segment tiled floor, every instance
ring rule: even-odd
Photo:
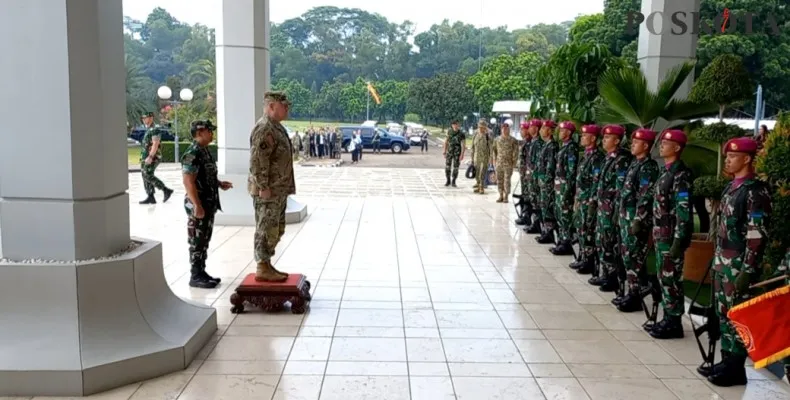
[[[620,314],[609,303],[610,295],[598,292],[567,267],[569,257],[555,257],[512,225],[513,206],[493,203],[493,195],[472,196],[467,179],[457,190],[444,188],[442,170],[328,169],[298,168],[299,200],[309,204],[310,217],[299,225],[290,225],[278,251],[277,268],[306,274],[314,285],[311,309],[306,315],[248,313],[236,316],[230,313],[229,294],[242,276],[252,270],[252,228],[220,227],[215,231],[208,271],[223,278],[223,284],[215,290],[189,289],[183,211],[179,201],[147,207],[135,204],[140,194],[139,175],[130,175],[132,234],[164,241],[165,273],[175,293],[216,307],[220,330],[187,371],[93,396],[97,399],[257,400],[262,399],[338,400],[443,399],[483,400],[490,399],[629,399],[790,399],[790,386],[763,371],[749,370],[749,386],[725,389],[711,387],[693,371],[700,359],[695,340],[654,341],[642,331],[643,314]],[[165,172],[162,176],[179,188],[177,172]]]

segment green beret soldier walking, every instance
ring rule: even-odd
[[[159,178],[155,176],[155,171],[161,161],[161,134],[159,125],[153,125],[154,116],[154,112],[148,112],[143,115],[142,119],[147,131],[142,138],[142,149],[140,157],[140,163],[144,189],[147,195],[146,199],[139,202],[139,204],[156,204],[155,193],[155,188],[164,192],[163,202],[165,202],[172,196],[173,191],[164,184]]]
[[[459,171],[460,161],[463,159],[466,147],[465,142],[466,137],[464,133],[460,128],[458,120],[453,120],[450,128],[447,133],[447,138],[445,139],[443,152],[445,159],[445,169],[446,181],[445,186],[451,186],[456,187],[456,181]]]
[[[659,339],[684,338],[684,333],[681,318],[685,311],[685,299],[683,285],[683,273],[684,255],[691,242],[693,230],[693,217],[690,199],[692,188],[692,171],[679,159],[688,139],[682,130],[669,130],[662,133],[659,154],[664,159],[665,167],[656,184],[653,206],[653,217],[654,223],[653,232],[656,256],[656,269],[662,292],[662,305],[664,316],[662,320],[652,326],[648,333],[653,337]]]
[[[220,283],[221,279],[212,277],[206,273],[206,262],[209,245],[212,236],[215,213],[221,209],[218,189],[227,190],[233,187],[232,183],[219,180],[216,163],[207,147],[213,139],[213,133],[216,127],[209,121],[193,121],[190,130],[193,140],[181,158],[181,164],[184,184],[186,192],[184,204],[188,218],[187,229],[191,270],[190,286],[198,288],[214,288]]]

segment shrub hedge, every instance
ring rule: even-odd
[[[164,142],[164,141],[160,143],[160,147],[162,156],[162,162],[169,163],[176,162],[175,157],[175,149],[174,142]],[[213,143],[208,146],[210,152],[216,161],[218,159],[218,151],[216,143]],[[187,142],[180,142],[179,145],[179,154],[182,156],[191,143]]]

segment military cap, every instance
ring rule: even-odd
[[[687,136],[684,131],[675,129],[670,130],[666,130],[662,133],[661,140],[669,140],[679,144],[685,146],[688,140]]]
[[[528,121],[525,121],[520,124],[521,129],[526,129],[530,127],[530,125]]]
[[[506,119],[503,123],[503,125],[507,125],[507,126],[511,127],[513,126],[513,122],[512,119]]]
[[[594,124],[590,124],[588,125],[584,125],[582,128],[582,133],[585,134],[590,134],[596,136],[600,133],[600,129],[601,130],[599,126]]]
[[[730,139],[725,145],[724,150],[725,154],[729,152],[736,152],[743,153],[751,155],[755,155],[758,151],[758,143],[754,140],[750,138],[746,137],[741,137]]]
[[[554,128],[558,125],[552,120],[546,120],[544,121],[543,122],[543,126],[550,128]]]
[[[566,129],[571,131],[572,132],[576,131],[576,127],[574,123],[570,121],[564,121],[559,124],[559,128],[562,129]]]
[[[539,128],[542,127],[543,123],[543,121],[539,119],[533,119],[529,121],[529,126],[532,127],[534,126]]]
[[[645,128],[639,128],[632,134],[632,138],[646,141],[651,142],[655,141],[657,134],[656,132]]]
[[[192,122],[190,127],[190,131],[193,136],[200,130],[204,129],[208,130],[212,132],[215,131],[216,127],[210,120],[198,120]]]
[[[625,132],[625,128],[619,125],[606,125],[603,129],[603,135],[612,135],[620,137],[624,136]]]
[[[147,111],[142,114],[141,118],[152,117],[156,116],[155,115],[154,112],[148,111]]]
[[[288,99],[286,94],[281,92],[266,92],[264,95],[264,100],[271,102],[277,102],[289,105],[291,104],[289,100]]]

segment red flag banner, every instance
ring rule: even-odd
[[[790,286],[785,286],[735,306],[728,311],[728,317],[742,340],[756,368],[763,368],[786,357],[790,356],[790,307]]]

